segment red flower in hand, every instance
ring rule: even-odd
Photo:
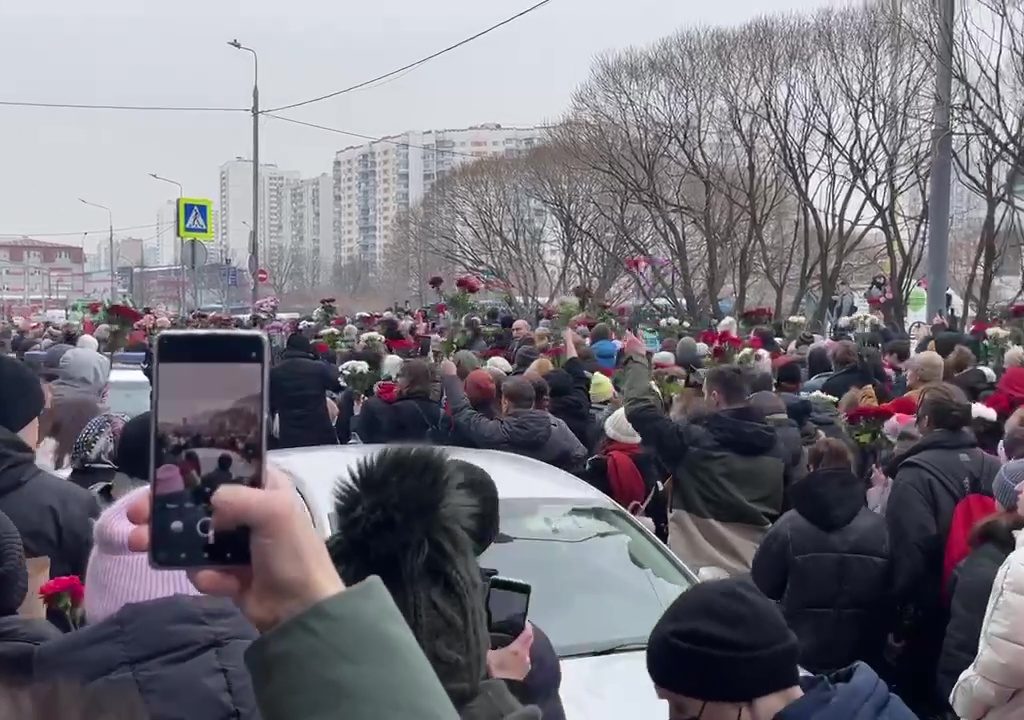
[[[718,341],[721,345],[730,347],[737,350],[743,347],[743,341],[738,337],[727,331],[722,331],[719,335]]]
[[[120,304],[116,304],[107,307],[107,314],[115,318],[122,320],[127,323],[134,324],[143,318],[143,314],[137,310],[129,306]]]
[[[850,410],[846,415],[846,420],[848,424],[854,425],[863,423],[878,422],[883,422],[889,419],[893,414],[892,410],[879,406],[860,406]]]
[[[78,576],[71,575],[53,578],[40,587],[39,595],[48,607],[57,607],[65,594],[72,607],[78,608],[82,603],[84,598],[84,586]]]

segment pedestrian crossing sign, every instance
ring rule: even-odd
[[[180,198],[178,202],[178,212],[177,223],[178,237],[182,239],[193,239],[205,241],[213,240],[214,232],[212,220],[212,209],[213,203],[210,199],[187,198]]]

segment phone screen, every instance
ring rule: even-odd
[[[157,339],[154,369],[153,451],[151,472],[153,499],[151,530],[151,562],[158,567],[189,567],[245,564],[249,562],[248,532],[241,530],[213,532],[210,499],[219,486],[232,483],[261,488],[266,450],[265,419],[268,351],[265,337],[259,333],[233,331],[225,333],[207,332],[163,333]]]
[[[497,577],[490,579],[487,602],[489,632],[516,638],[525,630],[531,589],[529,584]]]

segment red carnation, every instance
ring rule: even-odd
[[[57,607],[62,594],[67,594],[67,598],[73,608],[77,608],[82,604],[84,597],[84,585],[77,575],[55,577],[42,585],[39,590],[39,595],[48,607]]]
[[[710,347],[716,345],[718,340],[718,333],[714,330],[710,329],[702,332],[699,337],[699,342],[706,344]]]
[[[446,303],[436,303],[435,310],[438,315],[442,315],[446,313],[448,308]]]
[[[727,331],[722,331],[719,335],[718,342],[722,345],[729,346],[735,349],[740,349],[743,345],[743,341],[738,337]]]
[[[764,342],[761,337],[755,335],[748,338],[748,346],[755,350],[759,350],[764,348]]]

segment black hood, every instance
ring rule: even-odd
[[[776,436],[774,429],[765,422],[763,416],[751,407],[742,406],[713,413],[705,417],[701,422],[718,444],[739,455],[753,456],[765,454],[775,448]]]
[[[808,400],[792,393],[778,393],[778,397],[782,400],[786,407],[787,415],[799,426],[804,425],[810,417],[814,409],[812,403]]]
[[[5,494],[26,483],[36,471],[34,452],[18,435],[5,428],[0,427],[0,495]]]
[[[790,491],[793,508],[802,516],[817,527],[826,532],[832,532],[848,525],[865,505],[864,483],[849,469],[841,468],[831,468],[814,471],[792,485]]]
[[[292,349],[286,349],[281,355],[282,360],[295,359],[300,359],[315,360],[316,358],[312,352],[308,352]]]

